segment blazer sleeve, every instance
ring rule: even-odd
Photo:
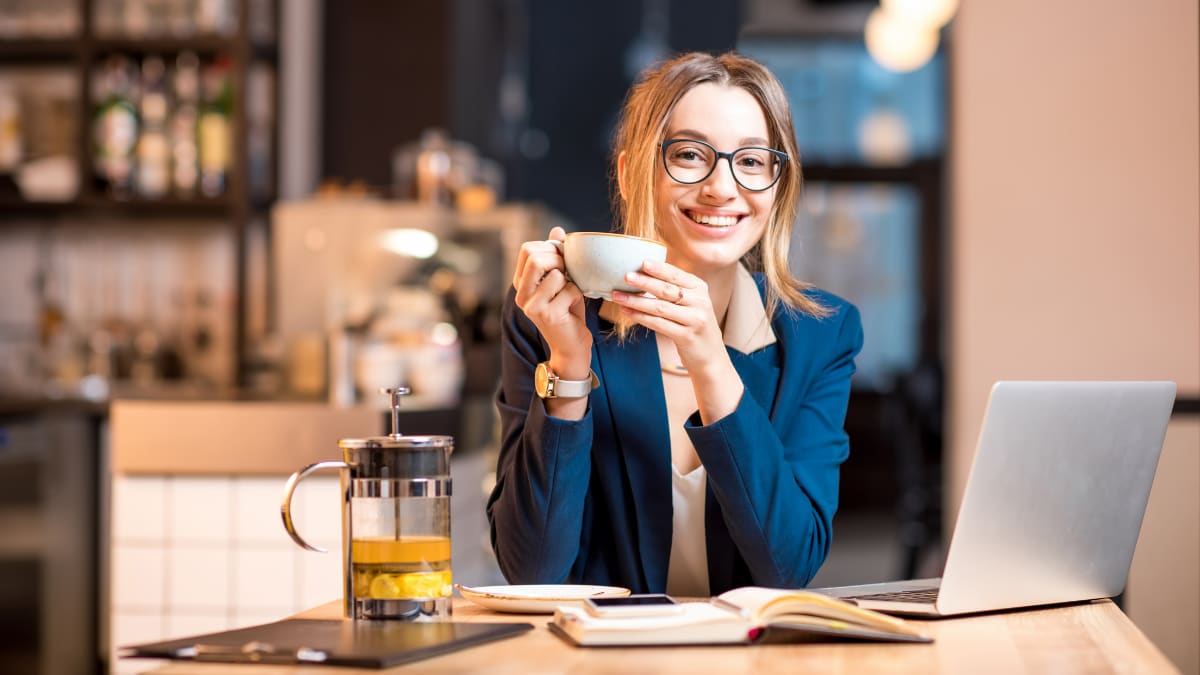
[[[501,441],[495,483],[486,508],[493,548],[501,571],[510,583],[561,583],[566,581],[579,552],[584,507],[591,471],[592,412],[590,404],[582,420],[570,421],[548,416],[543,401],[534,394],[533,374],[537,364],[548,358],[548,349],[534,325],[515,304],[515,292],[510,289],[502,314],[501,341],[501,383],[495,399],[501,424]]]
[[[864,341],[858,309],[848,303],[840,306],[838,315],[824,321],[840,322],[833,330],[836,336],[810,356],[801,356],[814,347],[808,344],[789,344],[775,405],[773,420],[752,395],[745,395],[734,412],[710,425],[700,427],[697,415],[686,424],[688,433],[705,468],[731,537],[747,564],[755,585],[782,587],[805,587],[823,563],[830,546],[833,516],[837,506],[839,466],[848,457],[849,443],[843,428],[855,358]],[[810,368],[798,368],[785,362],[795,358],[814,358]]]

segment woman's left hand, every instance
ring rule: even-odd
[[[648,295],[613,292],[613,300],[620,305],[623,313],[634,322],[669,338],[674,342],[682,363],[690,373],[698,373],[717,354],[724,354],[723,336],[719,321],[715,314],[706,282],[694,275],[666,262],[646,260],[641,271],[628,274],[625,279],[630,285],[645,291]]]

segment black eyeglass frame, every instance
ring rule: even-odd
[[[659,144],[660,154],[665,171],[670,178],[680,184],[691,185],[700,183],[708,179],[714,171],[722,158],[726,159],[729,164],[732,176],[737,184],[744,189],[754,192],[760,192],[768,190],[777,184],[787,167],[789,159],[787,153],[771,148],[760,146],[747,146],[738,148],[730,152],[721,152],[709,143],[695,139],[676,138],[665,140]],[[684,181],[677,178],[671,173],[667,159],[667,151],[670,146],[680,142],[694,143],[706,146],[714,153],[715,158],[707,173],[702,177],[693,181]],[[775,156],[780,162],[780,169],[770,184],[761,188],[751,188],[742,183],[732,162],[733,156],[745,150],[760,150],[768,152]]]

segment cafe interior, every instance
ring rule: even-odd
[[[813,587],[939,575],[991,387],[997,380],[1171,380],[1179,387],[1126,588],[1114,602],[1177,670],[1200,673],[1200,22],[1194,0],[1099,0],[1089,3],[826,0],[694,0],[373,2],[359,0],[0,0],[0,673],[134,673],[148,664],[115,657],[119,646],[270,622],[342,598],[341,560],[296,547],[279,520],[287,477],[307,464],[340,459],[339,440],[398,432],[451,437],[453,581],[470,585],[505,584],[491,551],[484,504],[495,478],[499,439],[494,399],[500,372],[500,313],[522,241],[545,239],[550,229],[610,231],[610,135],[624,95],[640,70],[675,52],[736,50],[769,66],[788,91],[805,182],[788,262],[796,276],[848,299],[861,310],[865,334],[845,423],[850,440],[830,553]],[[308,541],[335,551],[342,545],[338,473],[325,470],[296,487],[290,513]],[[382,388],[408,387],[395,415]]]

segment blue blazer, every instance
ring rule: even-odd
[[[511,288],[502,313],[502,378],[496,399],[502,434],[495,486],[487,504],[492,544],[501,570],[510,583],[578,583],[624,586],[636,592],[664,592],[672,537],[672,492],[669,431],[656,342],[652,333],[639,329],[621,344],[612,333],[612,324],[598,316],[600,301],[588,301],[586,319],[594,339],[591,367],[600,380],[584,417],[576,422],[549,417],[532,384],[536,364],[548,359],[548,347],[533,324],[516,305]],[[827,557],[838,496],[839,465],[847,458],[849,444],[843,426],[856,354],[862,349],[863,333],[857,308],[834,295],[814,290],[811,295],[833,311],[821,319],[782,310],[771,322],[778,342],[747,355],[726,347],[746,390],[735,412],[705,427],[695,413],[684,426],[707,473],[705,524],[710,590],[714,595],[742,585],[803,588]],[[763,279],[755,274],[761,295]]]

